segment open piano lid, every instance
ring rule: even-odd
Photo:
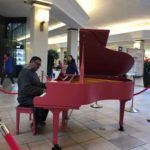
[[[80,29],[80,76],[84,77],[85,76],[96,76],[100,75],[107,76],[120,76],[126,74],[134,64],[134,59],[129,54],[122,52],[115,51],[110,49],[106,48],[106,45],[109,33],[109,30],[86,29]]]

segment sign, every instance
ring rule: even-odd
[[[144,67],[143,69],[144,65],[144,55],[145,51],[142,49],[133,48],[129,48],[128,50],[127,48],[127,53],[133,57],[134,59],[134,64],[132,68],[131,68],[127,74],[130,75],[139,76],[143,76],[143,71]]]

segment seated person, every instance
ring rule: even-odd
[[[28,65],[25,67],[23,69],[20,73],[18,77],[18,97],[17,99],[20,105],[22,106],[29,107],[33,107],[33,112],[37,126],[38,127],[45,125],[45,121],[48,114],[48,110],[47,109],[37,108],[34,107],[33,100],[35,96],[39,96],[43,93],[45,92],[45,88],[46,88],[44,83],[41,83],[39,78],[36,72],[39,68],[41,64],[41,59],[42,58],[35,56],[31,58],[29,65]]]
[[[65,67],[63,67],[57,79],[59,81],[70,81],[76,77],[77,77],[79,73],[78,70],[75,60],[72,55],[68,55],[67,60],[67,66],[65,70]]]
[[[66,70],[66,74],[71,74],[78,75],[78,71],[77,66],[75,60],[72,55],[68,55],[67,60],[67,65],[68,65]]]

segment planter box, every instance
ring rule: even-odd
[[[146,87],[150,86],[150,74],[148,73],[144,73],[143,76],[143,81],[144,87]]]

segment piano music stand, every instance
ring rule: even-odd
[[[99,105],[97,101],[96,100],[95,104],[91,104],[90,107],[95,108],[103,108],[103,106]]]
[[[132,97],[131,104],[130,108],[125,109],[126,112],[136,113],[139,112],[139,109],[134,108],[134,97]],[[134,85],[135,83],[135,78],[140,78],[141,76],[134,74],[129,74],[133,79]]]

